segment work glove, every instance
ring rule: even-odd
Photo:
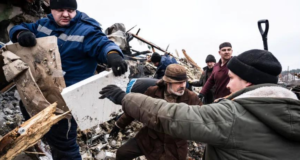
[[[119,76],[125,73],[126,71],[127,73],[127,64],[123,58],[122,58],[120,54],[116,52],[117,53],[109,53],[107,56],[108,66],[111,67],[115,76]]]
[[[203,100],[204,96],[203,94],[199,93],[198,97],[202,100]]]
[[[37,42],[36,41],[36,37],[32,32],[28,31],[21,31],[18,36],[17,39],[20,45],[24,47],[31,47],[35,46]]]
[[[103,99],[106,98],[110,99],[113,103],[120,105],[122,104],[122,101],[126,94],[122,89],[115,85],[109,85],[105,87],[99,92],[101,94],[101,98],[100,96],[99,99]]]
[[[189,80],[188,79],[188,84],[191,86],[193,86],[193,81]]]
[[[114,125],[114,126],[109,135],[109,136],[114,138],[117,137],[118,133],[119,133],[120,129],[117,125]]]

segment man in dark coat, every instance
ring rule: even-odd
[[[187,156],[188,150],[188,146],[187,141],[179,138],[174,138],[168,135],[163,133],[157,132],[145,126],[145,127],[141,129],[135,138],[131,139],[117,150],[117,155],[116,153],[117,160],[127,160],[135,158],[144,154],[148,160],[185,160]],[[164,99],[169,102],[176,103],[185,103],[191,105],[199,105],[201,102],[197,95],[185,88],[187,76],[185,67],[178,64],[172,64],[167,67],[166,72],[162,80],[158,82],[157,86],[153,86],[148,88],[145,94],[154,98]],[[111,133],[112,136],[116,136],[120,129],[124,129],[128,125],[135,119],[125,114],[123,114],[120,119],[118,119]]]
[[[207,66],[203,68],[203,72],[201,76],[199,81],[191,82],[188,83],[192,86],[198,86],[196,87],[204,86],[206,82],[212,73],[214,65],[215,65],[216,61],[215,57],[212,55],[208,55],[206,58],[206,62]],[[213,94],[214,92],[214,88],[210,89],[203,100],[203,103],[206,104],[212,103],[214,100]]]

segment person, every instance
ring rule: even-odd
[[[189,85],[192,86],[198,86],[196,87],[204,86],[208,79],[212,73],[214,65],[215,65],[216,61],[215,57],[212,55],[208,55],[206,58],[205,63],[206,61],[207,66],[203,68],[203,72],[201,76],[199,81],[191,82],[189,82]],[[208,104],[213,102],[214,100],[213,94],[214,92],[214,87],[207,92],[207,93],[204,99],[203,100],[203,104]]]
[[[130,160],[142,155],[145,155],[148,160],[168,159],[169,160],[186,160],[187,155],[188,151],[188,146],[187,141],[179,138],[175,138],[165,134],[156,131],[145,126],[139,131],[135,137],[131,139],[117,150],[116,157],[117,160]],[[190,105],[200,105],[201,102],[197,95],[185,88],[186,84],[187,76],[185,67],[178,64],[172,64],[167,67],[164,77],[160,80],[156,86],[151,86],[146,90],[145,94],[154,98],[164,99],[165,101],[173,103],[184,103]],[[116,121],[115,125],[110,134],[114,137],[116,137],[121,129],[123,129],[128,125],[135,119],[125,114],[124,114]]]
[[[126,89],[126,93],[132,93],[130,92],[137,93],[143,93],[141,94],[145,93],[148,88],[152,86],[156,86],[157,82],[159,81],[158,79],[148,78],[132,78],[134,79],[130,79],[129,83],[127,85]]]
[[[229,81],[227,64],[229,60],[230,60],[232,56],[232,52],[233,52],[231,43],[227,42],[223,42],[225,43],[220,44],[219,49],[219,53],[221,57],[221,58],[217,64],[215,64],[213,71],[211,75],[203,87],[199,94],[199,98],[203,99],[202,98],[207,96],[210,91],[214,86],[215,90],[213,95],[214,99],[216,99],[224,97],[230,94],[230,92],[228,88],[226,88],[226,84],[227,85]]]
[[[84,13],[77,10],[77,4],[76,0],[50,0],[51,13],[45,18],[39,20],[35,23],[22,23],[24,24],[14,26],[10,31],[9,35],[12,42],[17,42],[24,47],[32,47],[36,45],[36,38],[51,36],[57,36],[57,41],[58,49],[60,53],[62,64],[62,68],[65,73],[64,77],[67,87],[94,75],[97,63],[105,63],[111,67],[115,76],[119,76],[127,71],[127,65],[123,58],[123,54],[118,46],[108,39],[102,31],[98,22]],[[77,131],[77,125],[73,117],[72,119],[70,128],[67,120],[62,120],[52,127],[45,137],[51,148],[53,159],[57,160],[66,159],[78,160],[82,158],[79,152],[79,147],[76,141]]]
[[[125,113],[135,119],[143,123],[149,128],[179,138],[207,143],[207,148],[205,154],[205,160],[246,159],[258,159],[263,160],[276,159],[287,160],[300,158],[300,135],[298,134],[300,131],[300,117],[299,110],[300,102],[294,93],[287,89],[277,85],[278,77],[282,69],[281,64],[271,52],[257,49],[252,49],[232,58],[227,64],[230,80],[227,86],[233,94],[212,104],[199,106],[180,103],[169,103],[163,100],[151,98],[145,95],[134,93],[125,94],[124,92],[116,95],[114,93],[121,90],[117,87],[107,86],[112,89],[109,91],[105,88],[99,93],[104,97],[108,97],[119,100],[115,103],[121,104]]]
[[[151,57],[151,62],[157,67],[156,72],[154,76],[154,78],[159,79],[160,79],[164,76],[166,68],[169,66],[167,65],[173,64],[177,64],[177,63],[176,59],[168,54],[164,55],[163,56],[155,52],[154,52]]]

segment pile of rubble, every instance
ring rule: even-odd
[[[17,90],[13,90],[3,94],[0,94],[0,137],[4,136],[4,135],[18,126],[22,123],[23,118],[22,114],[20,110],[19,104],[20,98],[18,93]]]
[[[105,159],[114,159],[117,149],[129,140],[129,139],[134,137],[143,126],[143,124],[139,122],[135,121],[134,121],[123,130],[119,132],[117,137],[115,138],[110,137],[109,134],[113,127],[114,127],[115,121],[115,119],[120,116],[119,115],[113,112],[112,116],[114,116],[113,120],[104,123],[97,126],[92,129],[84,131],[82,131],[78,130],[78,134],[77,141],[80,147],[80,152],[82,156],[82,158],[87,160],[90,159],[94,159],[98,160]]]
[[[19,24],[23,22],[31,23],[36,21],[42,17],[46,16],[46,14],[50,13],[49,0],[1,0],[0,3],[0,42],[4,43],[8,43],[9,41],[8,31],[15,25]]]

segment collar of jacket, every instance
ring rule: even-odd
[[[62,32],[64,31],[71,26],[72,26],[77,23],[79,23],[77,22],[81,19],[82,15],[82,12],[81,12],[77,10],[76,11],[76,16],[70,21],[69,25],[68,25],[64,27],[62,27],[58,26],[54,19],[52,14],[51,13],[47,15],[48,19],[55,24],[56,28],[55,31],[62,31]]]
[[[162,98],[163,100],[164,96],[164,93],[165,87],[158,87],[157,85],[157,90],[155,91],[155,95],[156,97],[154,98]],[[188,102],[189,97],[188,96],[188,91],[186,88],[185,91],[183,95],[178,97],[177,102]]]
[[[207,66],[203,68],[203,71],[206,71],[211,72],[213,70],[213,66],[212,68],[208,68],[208,66]]]
[[[226,66],[227,68],[227,63],[229,62],[232,57],[230,57],[230,59],[222,66],[221,67],[222,63],[222,62],[221,58],[218,62],[218,63],[215,64],[215,67],[217,64],[220,68]]]
[[[231,100],[236,98],[242,95],[247,93],[248,92],[255,90],[259,88],[266,87],[282,87],[276,84],[265,83],[267,84],[265,84],[253,85],[249,87],[243,89],[230,95],[224,98]],[[287,98],[291,98],[291,96],[287,96]],[[283,89],[285,89],[284,87]]]

